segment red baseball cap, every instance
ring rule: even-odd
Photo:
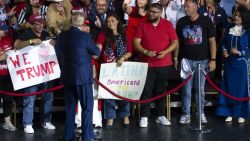
[[[84,23],[82,24],[87,25],[89,26],[90,25],[90,21],[88,20],[84,20]]]
[[[37,23],[41,23],[44,24],[45,22],[43,18],[41,17],[43,16],[37,15],[31,15],[29,18],[29,23],[33,24],[37,22]]]

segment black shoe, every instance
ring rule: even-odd
[[[96,137],[95,139],[91,139],[91,141],[101,141],[103,139],[99,138],[97,139]]]
[[[67,140],[63,139],[63,141],[78,141],[80,139],[75,138]]]

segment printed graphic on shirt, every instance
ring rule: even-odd
[[[200,25],[186,25],[183,30],[184,43],[187,45],[197,45],[202,44],[202,29]]]

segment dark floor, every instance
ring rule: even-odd
[[[101,134],[97,137],[101,137],[103,141],[250,141],[250,135],[249,137],[250,129],[250,122],[248,121],[245,123],[240,125],[235,121],[231,124],[226,124],[223,118],[215,116],[210,111],[206,111],[207,117],[209,122],[204,129],[209,129],[212,131],[208,133],[197,133],[191,130],[190,129],[191,125],[183,126],[178,124],[178,121],[180,114],[179,110],[172,110],[172,126],[165,126],[157,125],[154,121],[154,117],[151,117],[150,119],[148,128],[139,128],[137,122],[136,118],[131,118],[131,124],[130,128],[123,128],[120,120],[114,122],[114,127],[111,129],[106,129],[104,128],[96,129]],[[53,115],[53,122],[57,128],[55,131],[46,131],[40,128],[39,121],[35,121],[34,130],[35,128],[35,134],[24,134],[21,121],[23,116],[20,114],[17,115],[17,126],[18,130],[15,132],[10,132],[0,129],[0,141],[61,141],[62,139],[64,127],[64,115],[62,112],[58,112]]]

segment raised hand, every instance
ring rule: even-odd
[[[101,28],[101,22],[98,16],[96,16],[96,18],[95,25],[100,28]]]
[[[16,6],[14,6],[7,14],[7,16],[12,16],[17,12],[15,10]]]

